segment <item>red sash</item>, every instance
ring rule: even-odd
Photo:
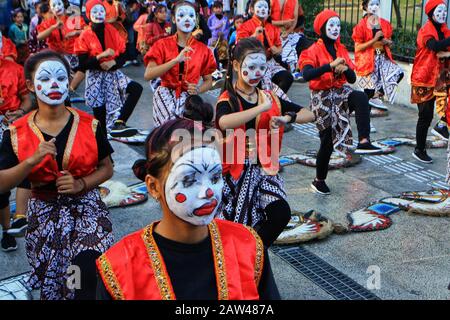
[[[163,259],[153,237],[153,228],[159,222],[154,222],[145,228],[125,237],[111,248],[97,260],[97,267],[107,290],[115,300],[176,300],[175,294]],[[214,220],[208,226],[212,243],[218,296],[218,300],[259,300],[258,285],[262,272],[264,257],[264,248],[261,240],[254,230],[243,225],[223,220]]]
[[[264,171],[270,175],[276,175],[279,170],[279,157],[284,129],[283,127],[280,128],[277,136],[272,137],[270,130],[270,121],[273,116],[281,116],[281,105],[277,96],[269,92],[272,98],[272,108],[268,111],[261,113],[256,119],[256,147],[258,159]],[[228,173],[236,180],[238,180],[244,168],[246,143],[245,138],[246,127],[243,125],[238,128],[234,129],[233,135],[224,138],[222,159],[223,173]],[[218,103],[224,101],[229,101],[229,95],[227,91],[224,91],[218,100]],[[278,145],[274,147],[272,144],[274,137]],[[243,110],[242,105],[239,103],[240,112]]]
[[[98,162],[98,152],[96,138],[96,130],[98,123],[92,116],[84,112],[70,108],[66,108],[73,114],[74,118],[64,153],[62,166],[64,170],[69,171],[74,178],[78,178],[87,176],[96,170]],[[43,135],[34,123],[34,117],[37,111],[34,111],[14,122],[10,127],[11,135],[11,142],[15,153],[20,163],[32,156],[44,139]],[[53,182],[61,175],[56,161],[52,156],[47,155],[42,162],[33,168],[28,177],[30,182],[41,183],[49,183]]]

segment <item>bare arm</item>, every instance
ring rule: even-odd
[[[210,90],[212,86],[212,75],[205,75],[207,76],[203,76],[203,82],[199,89],[199,93],[204,93]]]
[[[63,24],[61,23],[63,22],[59,21],[57,23],[51,26],[45,30],[37,34],[37,40],[41,41],[46,39],[50,36],[52,32],[60,26]]]
[[[194,50],[190,47],[185,47],[179,54],[177,57],[161,65],[157,65],[155,62],[151,62],[148,64],[144,74],[144,79],[147,81],[152,80],[161,76],[167,72],[177,64],[191,59],[191,57],[185,55],[188,53]]]
[[[97,187],[104,182],[110,179],[113,175],[113,166],[110,157],[108,156],[102,160],[98,163],[97,170],[95,171],[90,175],[83,178],[86,184],[86,189],[89,190],[93,189]]]

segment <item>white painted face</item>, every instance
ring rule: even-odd
[[[168,207],[179,218],[193,225],[199,226],[208,224],[213,220],[222,197],[223,182],[222,177],[222,166],[219,154],[215,149],[207,147],[198,147],[182,155],[174,164],[168,176],[165,187],[165,195]]]
[[[105,9],[103,5],[98,4],[94,6],[93,6],[90,12],[90,18],[93,23],[101,23],[105,22],[106,14],[106,13]]]
[[[254,8],[255,14],[258,18],[262,19],[266,19],[268,17],[269,13],[269,6],[267,1],[263,0],[256,2]]]
[[[441,24],[445,23],[446,22],[447,14],[447,8],[445,4],[439,4],[435,9],[433,15],[433,20],[438,23]]]
[[[244,81],[249,85],[255,88],[263,78],[266,72],[267,68],[267,62],[266,55],[262,53],[251,53],[246,56],[242,63],[241,70],[241,74]]]
[[[45,61],[40,64],[37,69],[34,76],[34,85],[37,97],[41,101],[49,105],[59,105],[63,103],[68,96],[69,84],[69,80],[66,68],[60,61],[52,60]]]
[[[337,17],[333,17],[329,19],[326,24],[326,36],[331,39],[333,40],[337,40],[340,34],[341,27],[340,23],[340,19]]]
[[[374,15],[379,15],[380,5],[380,1],[378,0],[370,0],[367,7],[367,12]]]
[[[178,7],[175,14],[176,24],[177,28],[183,32],[188,33],[192,32],[195,27],[196,23],[196,13],[193,7],[192,7],[188,5],[185,5]]]
[[[62,0],[50,0],[50,8],[53,14],[57,16],[64,14],[64,9],[65,11],[64,5]]]

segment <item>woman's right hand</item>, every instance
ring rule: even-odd
[[[38,148],[35,152],[31,157],[27,159],[27,162],[34,167],[35,166],[39,164],[46,156],[50,154],[52,157],[56,157],[57,151],[56,153],[56,148],[55,143],[56,139],[52,137],[52,139],[48,141],[44,141],[40,143]]]
[[[58,29],[62,27],[64,24],[60,19],[57,19],[57,22],[53,25],[54,29]]]
[[[339,65],[342,64],[346,63],[345,62],[345,59],[341,57],[336,58],[332,63],[331,61],[330,65],[333,69],[334,68]]]
[[[259,93],[261,104],[260,102],[261,111],[264,112],[265,112],[271,109],[272,107],[272,99],[270,95],[266,92],[261,90]]]
[[[177,62],[180,63],[190,59],[192,58],[185,55],[189,52],[191,52],[194,50],[190,47],[188,46],[184,48],[175,59],[176,59]]]
[[[382,40],[381,39],[384,35],[384,33],[380,30],[381,31],[377,31],[374,37],[374,39],[376,39],[378,41]]]

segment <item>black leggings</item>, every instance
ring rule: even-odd
[[[80,289],[75,289],[75,300],[95,300],[96,294],[97,281],[96,260],[101,254],[100,252],[93,250],[87,250],[80,253],[73,259],[72,264],[78,266],[80,269]]]
[[[281,199],[282,200],[277,200],[267,205],[265,209],[266,219],[258,224],[255,229],[261,238],[265,246],[268,247],[276,240],[288,223],[291,217],[291,210],[289,205],[286,201]]]
[[[355,118],[358,132],[359,140],[366,138],[370,139],[370,114],[367,94],[363,92],[358,91],[354,91],[348,96],[349,113],[355,112]],[[321,141],[320,148],[317,155],[316,172],[316,178],[319,180],[325,180],[327,176],[329,162],[333,151],[332,134],[332,128],[330,127],[318,133]]]
[[[285,93],[287,93],[291,86],[294,80],[294,79],[291,73],[285,70],[284,70],[275,74],[272,78],[272,82],[279,86]]]
[[[434,107],[435,97],[434,99],[418,104],[418,119],[416,129],[416,148],[420,150],[425,150],[428,130],[430,126],[433,119],[434,113]]]
[[[142,93],[143,89],[142,85],[132,80],[128,85],[126,89],[127,97],[125,102],[122,108],[118,119],[126,123],[134,110],[139,100]],[[94,108],[93,111],[95,118],[100,122],[102,129],[105,134],[107,133],[106,114],[106,106],[101,106],[103,107]]]

